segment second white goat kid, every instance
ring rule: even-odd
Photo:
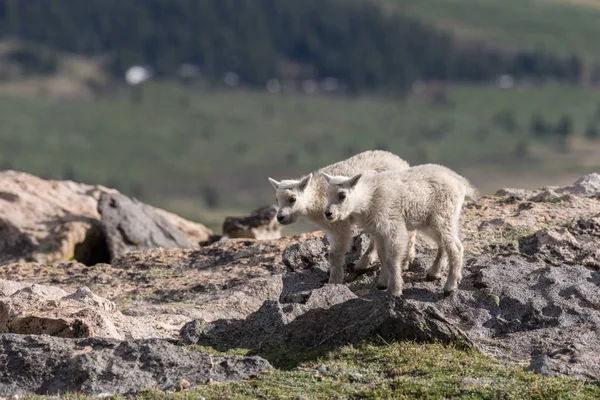
[[[466,179],[448,168],[434,164],[426,164],[399,171],[388,171],[372,174],[358,174],[350,178],[345,176],[333,176],[326,173],[321,173],[328,181],[325,216],[330,222],[352,220],[359,224],[376,242],[377,250],[382,267],[377,286],[381,289],[387,288],[388,293],[397,296],[402,296],[403,282],[401,272],[408,259],[407,239],[410,233],[418,230],[435,240],[438,245],[438,252],[434,263],[427,273],[428,280],[440,279],[443,266],[449,258],[449,273],[443,292],[448,295],[457,290],[458,285],[462,278],[463,246],[459,237],[459,219],[465,198],[477,198],[477,191]]]
[[[286,225],[296,222],[299,217],[305,217],[325,231],[330,243],[330,250],[329,254],[330,268],[329,283],[343,283],[344,277],[344,256],[350,250],[352,242],[352,223],[348,221],[328,221],[324,215],[326,203],[326,193],[327,181],[318,172],[324,172],[337,175],[352,175],[366,171],[377,172],[396,169],[400,170],[409,168],[409,164],[395,154],[385,151],[373,150],[363,152],[347,159],[325,167],[298,180],[289,180],[277,181],[271,178],[269,180],[275,189],[279,210],[277,216],[279,223]],[[366,270],[376,258],[375,248],[376,244],[372,236],[369,247],[355,266],[356,271]],[[410,236],[411,241],[409,247],[414,258],[414,236]]]

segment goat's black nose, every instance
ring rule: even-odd
[[[325,211],[325,215],[328,219],[329,218],[332,216],[332,212],[330,211]]]
[[[277,215],[277,218],[278,222],[282,222],[284,218],[282,215]]]

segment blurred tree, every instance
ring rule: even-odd
[[[516,133],[518,129],[518,125],[515,112],[513,109],[505,109],[500,112],[492,117],[491,122],[506,132],[510,134]]]
[[[516,144],[514,153],[517,158],[520,159],[525,159],[530,155],[530,151],[531,147],[529,140],[525,139],[521,140]]]
[[[542,115],[538,113],[532,116],[530,123],[530,132],[537,137],[541,137],[546,135],[551,132],[551,127],[545,122]]]
[[[581,59],[573,56],[564,59],[542,52],[520,52],[515,55],[475,43],[465,46],[455,43],[449,35],[401,14],[388,14],[375,2],[331,0],[176,0],[82,0],[0,0],[0,34],[44,45],[57,50],[86,55],[109,55],[111,62],[110,68],[118,77],[130,66],[135,64],[150,65],[159,76],[174,76],[182,63],[190,63],[200,66],[206,78],[218,83],[227,72],[235,72],[244,83],[264,87],[265,83],[279,74],[278,63],[283,59],[307,66],[317,80],[335,76],[351,93],[382,88],[401,94],[407,91],[415,80],[432,81],[489,81],[504,73],[510,73],[517,77],[550,77],[572,82],[579,81],[583,71]]]
[[[572,118],[567,115],[563,115],[558,122],[555,129],[555,133],[558,137],[558,147],[560,151],[564,152],[568,152],[570,149],[570,136],[574,133],[573,126]]]
[[[219,206],[220,202],[220,200],[218,192],[214,187],[210,186],[205,186],[202,188],[202,192],[204,200],[205,205],[210,209],[215,209]]]
[[[588,139],[595,140],[600,139],[600,130],[599,130],[596,122],[594,121],[593,121],[589,123],[588,124],[584,133],[584,136]]]

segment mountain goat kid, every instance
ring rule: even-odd
[[[441,271],[448,257],[450,262],[449,274],[444,289],[444,294],[448,295],[457,290],[458,284],[462,278],[463,247],[459,237],[459,219],[465,198],[477,198],[477,191],[466,179],[446,167],[434,164],[426,164],[399,171],[389,171],[373,174],[358,174],[350,178],[343,176],[333,176],[326,172],[322,174],[328,182],[325,216],[332,223],[342,221],[353,220],[375,239],[377,250],[382,266],[377,286],[381,289],[387,288],[388,294],[401,297],[403,289],[402,268],[407,262],[407,235],[416,230],[421,231],[435,240],[438,245],[438,253],[433,265],[427,272],[427,280],[435,280],[441,278]]]
[[[276,196],[279,208],[277,219],[281,224],[286,225],[296,222],[299,217],[305,217],[325,231],[330,243],[330,250],[329,254],[330,270],[329,283],[343,283],[344,277],[344,256],[350,250],[352,243],[352,220],[329,221],[324,215],[326,204],[326,194],[327,182],[320,172],[338,175],[353,175],[369,171],[373,173],[389,170],[404,170],[410,167],[408,163],[396,155],[386,151],[374,150],[363,152],[347,159],[323,168],[298,180],[284,180],[280,182],[270,178],[269,179],[276,191]],[[370,245],[355,267],[356,272],[366,270],[375,259],[376,241],[371,237]],[[414,258],[414,235],[409,238],[409,257]]]

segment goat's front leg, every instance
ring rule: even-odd
[[[387,292],[391,295],[399,297],[403,295],[403,283],[402,272],[404,264],[408,262],[408,237],[407,232],[404,226],[398,226],[393,233],[387,238],[385,243],[386,253],[385,268],[387,269],[389,277],[388,280],[389,282]]]
[[[344,280],[345,270],[344,272],[345,258],[346,253],[350,250],[352,241],[352,234],[350,226],[342,225],[328,233],[330,244],[329,258],[330,268],[329,284],[342,284]]]
[[[375,244],[380,262],[380,273],[375,287],[379,290],[384,290],[388,288],[389,282],[389,272],[387,268],[386,262],[387,258],[385,242],[384,238],[380,236],[373,235],[372,239],[375,243]]]

